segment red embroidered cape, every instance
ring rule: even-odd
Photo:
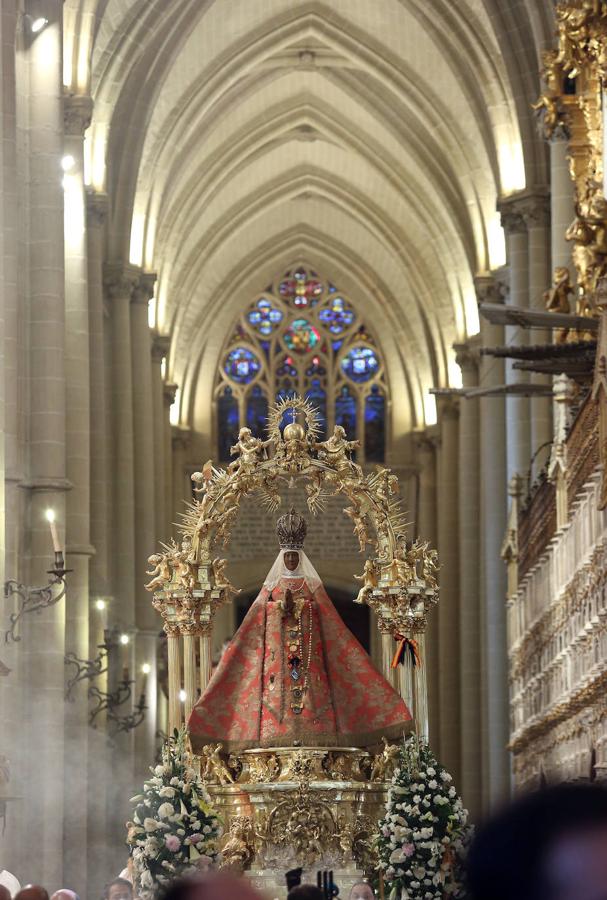
[[[194,751],[209,743],[221,742],[227,751],[292,745],[297,740],[303,746],[370,746],[379,742],[382,736],[397,738],[410,728],[411,716],[404,702],[393,688],[375,669],[368,655],[343,622],[321,585],[312,596],[306,585],[303,592],[311,607],[312,637],[310,673],[302,713],[294,713],[290,705],[292,682],[287,661],[285,622],[279,601],[283,596],[285,582],[280,582],[270,596],[264,588],[250,608],[240,628],[226,649],[205,691],[193,709],[188,723]],[[308,648],[310,619],[307,604],[303,614],[304,648]]]

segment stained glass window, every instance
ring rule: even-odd
[[[240,384],[247,384],[251,382],[260,370],[261,366],[259,358],[250,350],[241,346],[235,348],[228,353],[224,363],[224,371],[232,380]]]
[[[365,399],[365,459],[370,462],[383,462],[385,451],[385,425],[386,421],[385,408],[385,398],[378,385],[373,385],[370,392]]]
[[[293,352],[301,354],[307,353],[315,348],[321,339],[318,330],[311,325],[306,319],[295,319],[286,331],[284,335],[284,341],[288,349]]]
[[[238,440],[239,422],[239,413],[238,404],[231,387],[226,386],[219,396],[217,406],[218,430],[218,444],[219,458],[223,460],[230,459],[230,448]]]
[[[268,403],[267,398],[260,385],[254,385],[250,390],[247,401],[247,411],[246,415],[247,425],[255,435],[263,434],[266,424],[268,413]]]
[[[250,324],[262,335],[267,336],[271,334],[283,318],[283,314],[281,310],[276,307],[265,296],[257,301],[254,308],[247,314],[247,318]]]
[[[364,346],[358,346],[352,348],[343,359],[341,365],[343,371],[348,378],[358,383],[366,382],[375,375],[379,366],[378,358],[372,348]]]
[[[357,408],[356,399],[349,387],[343,385],[335,401],[335,424],[340,425],[345,429],[347,436],[349,440],[355,440],[357,436]]]
[[[380,351],[372,333],[348,297],[333,283],[307,266],[300,265],[288,270],[256,296],[235,323],[223,354],[215,396],[219,456],[222,461],[229,461],[229,447],[234,443],[239,426],[247,424],[257,436],[264,437],[268,407],[274,400],[296,394],[308,397],[320,412],[324,436],[331,433],[335,424],[342,424],[351,439],[360,438],[362,443],[356,459],[362,463],[383,461],[387,430],[387,384]],[[291,413],[287,410],[282,425],[291,421]]]
[[[330,303],[319,311],[319,319],[329,330],[333,335],[339,335],[350,327],[355,319],[355,315],[352,309],[341,296],[333,296]]]
[[[286,299],[290,300],[296,307],[301,308],[312,307],[318,302],[318,298],[323,290],[323,286],[315,272],[308,272],[304,269],[300,267],[293,272],[290,276],[281,281],[279,288],[280,295]]]

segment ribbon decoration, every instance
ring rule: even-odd
[[[400,664],[404,665],[405,657],[408,651],[411,656],[411,660],[413,667],[422,667],[422,662],[418,643],[415,639],[399,635],[395,635],[395,639],[399,642],[390,667],[394,669]]]

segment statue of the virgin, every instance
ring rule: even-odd
[[[370,658],[343,622],[329,598],[316,571],[303,549],[307,529],[306,520],[292,509],[277,521],[280,552],[236,635],[225,650],[207,688],[193,709],[188,725],[195,752],[208,743],[221,742],[227,751],[284,746],[343,746],[368,747],[378,743],[382,737],[397,738],[410,728],[411,715],[399,695],[374,667]]]

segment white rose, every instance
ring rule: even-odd
[[[435,776],[436,774],[436,770],[432,767],[428,767],[427,772],[427,774],[431,776]]]
[[[438,784],[436,780],[435,779],[431,779],[428,783],[428,787],[433,790],[435,790],[438,788]]]
[[[158,811],[158,815],[162,818],[168,818],[175,814],[175,809],[171,803],[165,802],[159,806]]]
[[[448,773],[444,771],[443,771],[440,776],[443,781],[448,783],[452,781],[452,776]]]
[[[168,786],[164,786],[158,792],[158,796],[171,799],[175,796],[175,788]]]
[[[150,833],[158,829],[159,825],[157,821],[149,817],[144,819],[143,825],[146,832]]]

